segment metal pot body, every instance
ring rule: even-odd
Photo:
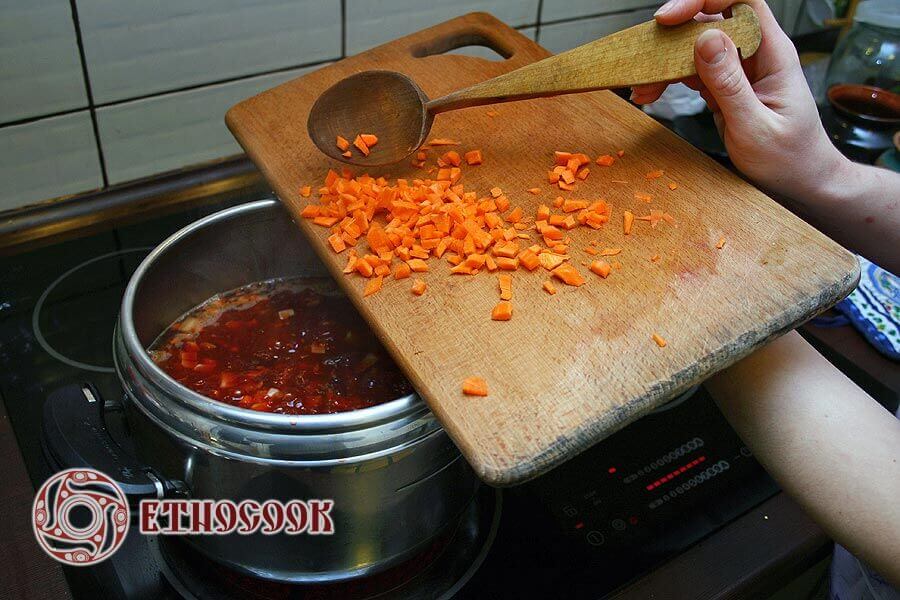
[[[296,582],[335,581],[379,571],[410,556],[455,523],[476,492],[479,481],[425,404],[415,394],[366,409],[329,415],[278,415],[237,408],[208,399],[171,380],[153,362],[145,350],[172,321],[211,296],[252,282],[280,277],[326,275],[323,267],[278,202],[268,199],[224,210],[184,228],[157,247],[138,268],[127,287],[117,328],[114,352],[118,374],[126,391],[126,414],[140,459],[166,476],[186,482],[194,498],[239,500],[333,499],[333,535],[209,535],[184,537],[199,551],[228,566],[267,579]]]

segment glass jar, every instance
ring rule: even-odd
[[[900,0],[868,0],[860,3],[854,16],[853,25],[847,35],[841,40],[833,53],[825,79],[825,90],[836,84],[857,83],[900,93],[900,62],[897,57],[900,52]]]

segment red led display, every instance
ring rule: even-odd
[[[660,477],[660,478],[644,487],[647,491],[651,491],[656,488],[671,480],[677,476],[687,471],[704,462],[706,457],[702,455],[701,456]]]
[[[611,474],[612,474],[616,473],[617,469],[615,467],[611,467],[608,469],[608,473]]]

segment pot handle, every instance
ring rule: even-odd
[[[104,403],[97,389],[90,382],[64,386],[52,392],[48,397],[43,407],[42,440],[43,449],[50,463],[58,469],[88,467],[102,472],[115,480],[125,494],[131,505],[136,506],[142,499],[157,499],[189,496],[188,489],[184,482],[168,479],[152,468],[141,464],[117,444],[109,434],[104,421]]]

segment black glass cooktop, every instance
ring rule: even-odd
[[[640,420],[539,479],[501,492],[485,488],[458,528],[420,559],[378,579],[341,588],[294,588],[251,581],[184,553],[181,546],[133,533],[115,556],[94,568],[66,569],[75,597],[120,597],[135,598],[222,597],[227,589],[244,598],[416,597],[499,598],[601,598],[678,554],[773,495],[778,490],[702,390]],[[121,296],[131,273],[153,246],[182,226],[225,206],[220,205],[193,210],[0,259],[0,391],[31,477],[37,487],[51,472],[40,448],[41,407],[46,395],[58,386],[78,381],[92,381],[109,404],[108,426],[127,449],[128,441],[117,407],[122,394],[112,367],[112,334]]]

